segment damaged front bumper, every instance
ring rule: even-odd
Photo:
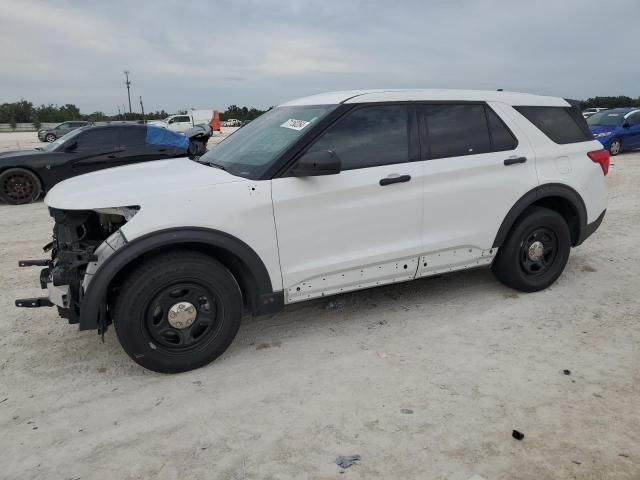
[[[45,252],[51,251],[51,259],[37,260],[20,260],[19,267],[45,266],[40,272],[40,287],[47,290],[47,296],[32,298],[16,299],[15,306],[26,308],[49,307],[56,306],[61,317],[65,318],[72,324],[79,323],[81,307],[87,286],[101,263],[116,250],[126,243],[126,239],[120,229],[135,213],[135,209],[129,207],[121,209],[105,209],[92,211],[69,211],[50,209],[51,214],[55,221],[53,241],[44,247]],[[105,332],[107,325],[100,325],[99,330]]]

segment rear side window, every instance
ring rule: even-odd
[[[491,152],[491,143],[484,106],[473,104],[439,104],[423,106],[422,110],[428,133],[428,143],[431,159],[479,154]]]
[[[575,108],[571,107],[526,106],[514,106],[515,109],[524,116],[540,130],[550,139],[557,144],[568,144],[588,141],[593,139],[586,123],[583,118]]]
[[[489,126],[492,141],[493,151],[499,152],[500,151],[506,151],[515,149],[517,145],[517,140],[503,122],[491,108],[486,107],[487,119]]]
[[[139,127],[133,126],[131,127],[126,127],[120,128],[120,144],[124,146],[146,145],[146,127]]]
[[[348,114],[331,127],[315,142],[309,151],[333,150],[341,160],[343,170],[363,168],[407,162],[409,157],[408,134],[408,113],[406,105],[390,105],[386,106],[375,106],[359,108]]]

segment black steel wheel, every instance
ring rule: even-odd
[[[13,205],[31,203],[36,200],[42,194],[42,188],[39,178],[31,171],[21,168],[11,168],[0,173],[0,200]]]
[[[567,263],[571,246],[571,237],[568,225],[560,214],[552,210],[539,207],[531,207],[523,213],[510,232],[504,244],[500,247],[492,266],[492,270],[498,279],[507,286],[526,292],[538,291],[548,287],[561,275]]]
[[[173,373],[187,371],[206,365],[223,353],[233,340],[239,328],[242,310],[242,299],[240,289],[233,275],[220,263],[207,255],[197,252],[178,251],[159,255],[145,262],[133,271],[121,287],[114,309],[114,320],[117,336],[127,354],[140,365],[151,370],[162,373]]]

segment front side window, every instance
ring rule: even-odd
[[[335,109],[337,105],[321,105],[317,106],[299,106],[279,107],[271,110],[254,120],[228,137],[218,145],[199,158],[199,161],[223,168],[234,175],[251,178],[257,178],[270,167],[277,158],[305,134],[313,128],[322,118]]]
[[[329,128],[317,142],[311,147],[309,151],[331,150],[340,158],[342,170],[348,170],[408,162],[409,156],[408,127],[408,113],[406,105],[389,105],[387,106],[374,106],[359,108],[349,113]]]
[[[57,126],[56,129],[65,129],[70,128],[70,124],[67,122],[68,123],[64,123]]]
[[[634,113],[630,115],[627,119],[627,122],[632,126],[636,125],[640,125],[640,112],[634,112]]]
[[[84,150],[100,147],[114,147],[118,142],[118,137],[117,128],[109,127],[104,128],[98,128],[85,131],[76,138],[77,144],[77,149]]]
[[[462,156],[491,152],[491,144],[484,105],[472,104],[435,104],[422,106],[422,114],[428,133],[428,148],[431,159]]]
[[[602,111],[604,112],[597,113],[589,117],[586,121],[589,126],[615,126],[619,124],[623,119],[623,114],[619,112],[612,112]]]

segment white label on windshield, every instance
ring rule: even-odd
[[[618,114],[608,114],[607,116],[612,117],[616,117],[620,115]]]
[[[280,125],[282,127],[291,129],[299,131],[303,129],[308,125],[311,123],[303,120],[290,119]]]

